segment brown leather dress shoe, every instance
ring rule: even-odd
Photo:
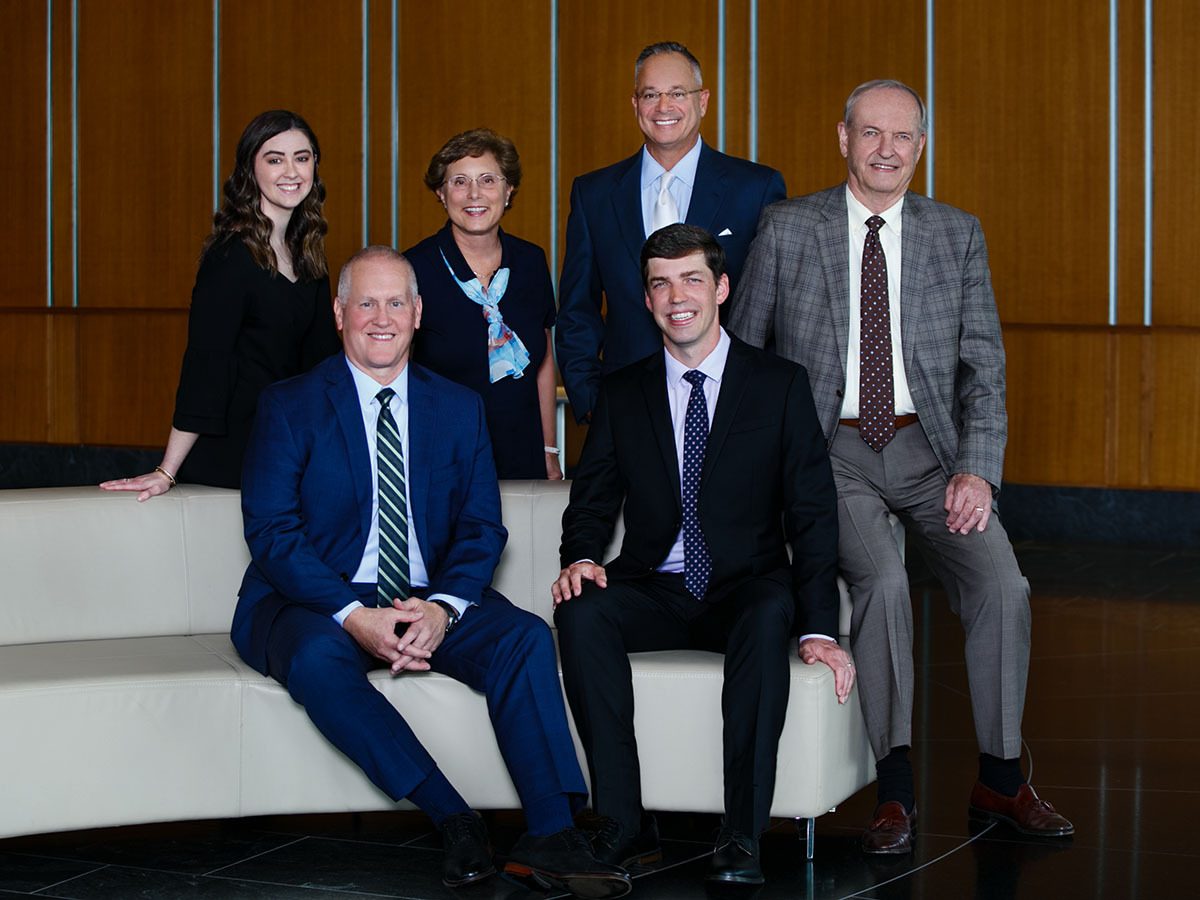
[[[912,813],[907,813],[899,801],[890,801],[879,805],[875,812],[875,818],[862,835],[862,851],[869,854],[902,854],[911,852],[913,834],[916,822],[916,813],[915,806]]]
[[[1022,785],[1015,797],[1008,797],[989,788],[977,780],[971,794],[969,804],[969,815],[976,820],[1004,822],[1022,834],[1046,837],[1064,837],[1074,834],[1074,825],[1057,812],[1050,803],[1041,799],[1029,784]]]

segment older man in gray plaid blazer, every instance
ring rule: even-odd
[[[888,534],[887,513],[898,514],[932,562],[966,631],[966,659],[981,763],[968,808],[973,817],[1007,822],[1025,834],[1062,837],[1074,827],[1035,793],[1020,771],[1021,724],[1030,646],[1029,590],[992,503],[1001,481],[1006,433],[1004,350],[981,227],[972,215],[907,191],[926,139],[926,109],[918,93],[897,81],[874,81],[852,91],[838,129],[840,149],[848,164],[847,182],[829,190],[774,204],[763,213],[733,305],[731,331],[754,346],[767,346],[808,368],[818,414],[829,444],[839,498],[840,564],[854,600],[851,633],[862,707],[877,761],[879,806],[862,842],[867,853],[910,852],[916,817],[910,749],[913,695],[912,614],[905,566]]]

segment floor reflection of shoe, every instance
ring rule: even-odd
[[[632,888],[632,880],[621,867],[597,861],[587,836],[577,828],[568,828],[549,836],[537,837],[528,834],[522,835],[514,846],[504,867],[505,873],[520,879],[531,881],[543,888],[563,889],[578,897],[600,900],[625,896]]]

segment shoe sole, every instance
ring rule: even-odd
[[[1027,829],[1011,819],[1001,814],[971,806],[968,811],[969,818],[975,821],[984,823],[993,822],[1001,823],[1026,836],[1053,838],[1071,837],[1074,833],[1074,827],[1052,831]]]
[[[531,881],[544,889],[564,889],[575,896],[592,900],[605,900],[624,896],[632,890],[632,880],[627,876],[590,874],[586,873],[552,873],[511,862],[504,865],[504,873],[515,878]]]

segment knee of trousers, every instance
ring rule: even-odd
[[[786,646],[792,633],[795,610],[793,598],[786,592],[766,592],[756,595],[747,605],[736,628],[742,639],[758,647],[769,648],[781,643]]]
[[[327,694],[331,684],[345,677],[362,677],[361,664],[354,649],[348,642],[333,635],[318,634],[304,641],[298,646],[290,659],[286,676],[286,686],[289,694],[303,705],[311,689]]]
[[[606,628],[608,613],[605,603],[592,592],[585,589],[582,595],[559,604],[554,613],[554,620],[558,630],[560,645],[567,646],[580,642],[587,642],[589,634],[595,634],[596,630]]]

